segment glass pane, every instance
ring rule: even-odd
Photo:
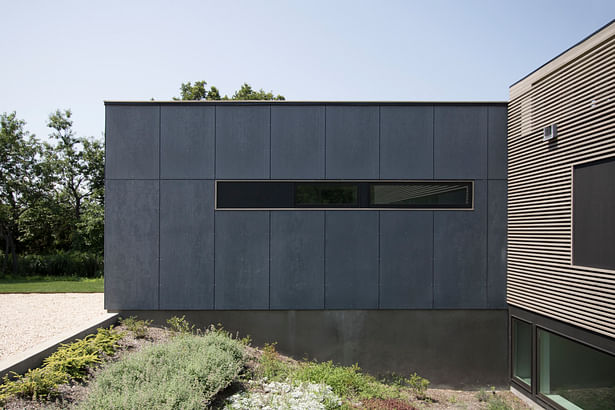
[[[532,344],[531,325],[513,318],[512,325],[513,359],[512,358],[513,372],[513,376],[519,381],[521,381],[531,387],[531,370],[532,348]]]
[[[358,206],[358,186],[354,184],[328,183],[297,183],[295,186],[295,206],[323,206],[354,207]]]
[[[544,330],[539,330],[538,334],[539,342],[539,356],[538,361],[539,369],[539,392],[543,394],[561,406],[567,409],[604,410],[615,409],[615,356],[610,355]]]
[[[456,208],[471,207],[471,183],[459,183],[437,182],[431,183],[415,182],[413,183],[400,183],[372,184],[371,189],[371,206],[398,207],[454,207]]]

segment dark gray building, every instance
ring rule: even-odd
[[[358,365],[372,372],[418,373],[438,385],[458,386],[503,385],[508,384],[508,314],[506,309],[507,103],[167,102],[106,102],[105,302],[106,309],[162,320],[168,316],[185,314],[190,321],[202,324],[221,322],[226,328],[250,335],[256,343],[277,341],[279,350],[298,356]]]

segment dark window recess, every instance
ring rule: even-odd
[[[282,181],[217,181],[217,209],[245,209],[276,208],[280,209],[309,208],[394,208],[410,209],[455,208],[465,209],[472,208],[473,195],[471,182],[440,182],[436,181],[406,182],[394,182],[366,181],[354,182],[324,181],[304,182]]]
[[[580,165],[573,167],[573,264],[576,265],[608,269],[615,269],[615,218],[615,157],[607,159]]]

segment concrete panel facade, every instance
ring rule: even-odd
[[[270,285],[271,299],[271,309],[324,309],[324,258],[325,218],[324,211],[279,211],[271,213],[271,281]]]
[[[321,179],[325,177],[325,106],[272,106],[271,111],[271,179]]]
[[[379,179],[379,106],[326,106],[326,179]]]
[[[160,153],[160,178],[179,179],[214,179],[215,149],[215,107],[205,106],[162,106],[161,110]]]
[[[506,301],[506,251],[507,229],[506,216],[507,218],[507,206],[506,202],[507,194],[507,184],[505,180],[488,180],[488,241],[487,245],[488,257],[487,274],[488,278],[487,287],[487,291],[488,307],[499,308],[503,308],[507,306]]]
[[[239,212],[227,211],[218,211],[215,217],[216,228],[215,233],[216,248],[215,253],[215,309],[269,309],[269,238],[270,216],[269,212],[261,211],[243,211]]]
[[[502,164],[506,157],[506,106],[502,104],[470,104],[202,103],[120,103],[107,105],[107,181],[110,191],[107,201],[107,309],[130,308],[196,309],[486,309],[504,307],[506,215],[506,174]],[[366,179],[471,179],[475,185],[474,210],[302,211],[214,211],[215,179],[261,179]],[[147,281],[147,299],[123,290],[122,276],[134,266],[137,273],[129,281]],[[151,189],[160,189],[160,198],[144,196],[125,187],[120,196],[121,180],[139,190],[151,178]],[[142,231],[150,232],[149,238],[122,248],[114,238],[135,235]],[[149,212],[139,213],[131,206],[133,198],[139,203],[148,199]],[[136,221],[134,226],[117,222],[131,218]],[[147,254],[147,263],[137,258],[139,252]]]
[[[487,106],[456,106],[436,106],[434,113],[434,178],[439,179],[458,179],[462,178],[479,179],[487,179],[487,172],[488,110]]]
[[[409,175],[416,179],[432,179],[434,175],[433,163],[434,155],[433,115],[434,111],[434,106],[395,106],[391,107],[381,107],[380,132],[380,179],[407,179]]]
[[[474,204],[475,208],[472,212],[464,211],[434,211],[434,307],[446,309],[471,308],[487,308],[487,186],[486,181],[475,181]]]
[[[106,142],[105,177],[109,179],[159,179],[159,144],[160,140],[159,125],[160,107],[155,105],[149,106],[106,106],[106,113],[105,128]]]
[[[216,107],[216,177],[223,179],[268,179],[270,175],[270,107],[266,105],[226,105]]]
[[[378,283],[379,279],[378,256],[378,232],[379,216],[378,212],[360,211],[326,211],[325,220],[325,309],[377,309],[379,305],[378,298]]]
[[[433,266],[434,252],[433,211],[400,212],[396,211],[381,211],[380,216],[380,304],[381,309],[428,309],[433,308]]]
[[[143,309],[159,309],[159,277],[158,273],[159,255],[159,182],[150,180],[107,180],[105,188],[105,242],[104,246],[105,268],[105,306],[112,308]]]
[[[213,200],[213,181],[203,180],[161,180],[160,185],[160,309],[214,309],[214,212],[210,205]]]
[[[507,131],[508,111],[506,107],[496,106],[491,106],[488,110],[488,179],[507,179]]]

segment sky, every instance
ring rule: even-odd
[[[245,82],[295,101],[507,101],[509,86],[615,18],[615,0],[406,0],[347,0],[155,1],[70,1],[0,0],[0,113],[17,111],[17,117],[26,121],[26,129],[44,140],[50,132],[46,125],[49,114],[58,109],[71,109],[77,135],[104,138],[104,100],[171,100],[183,82],[204,80],[230,95]]]

